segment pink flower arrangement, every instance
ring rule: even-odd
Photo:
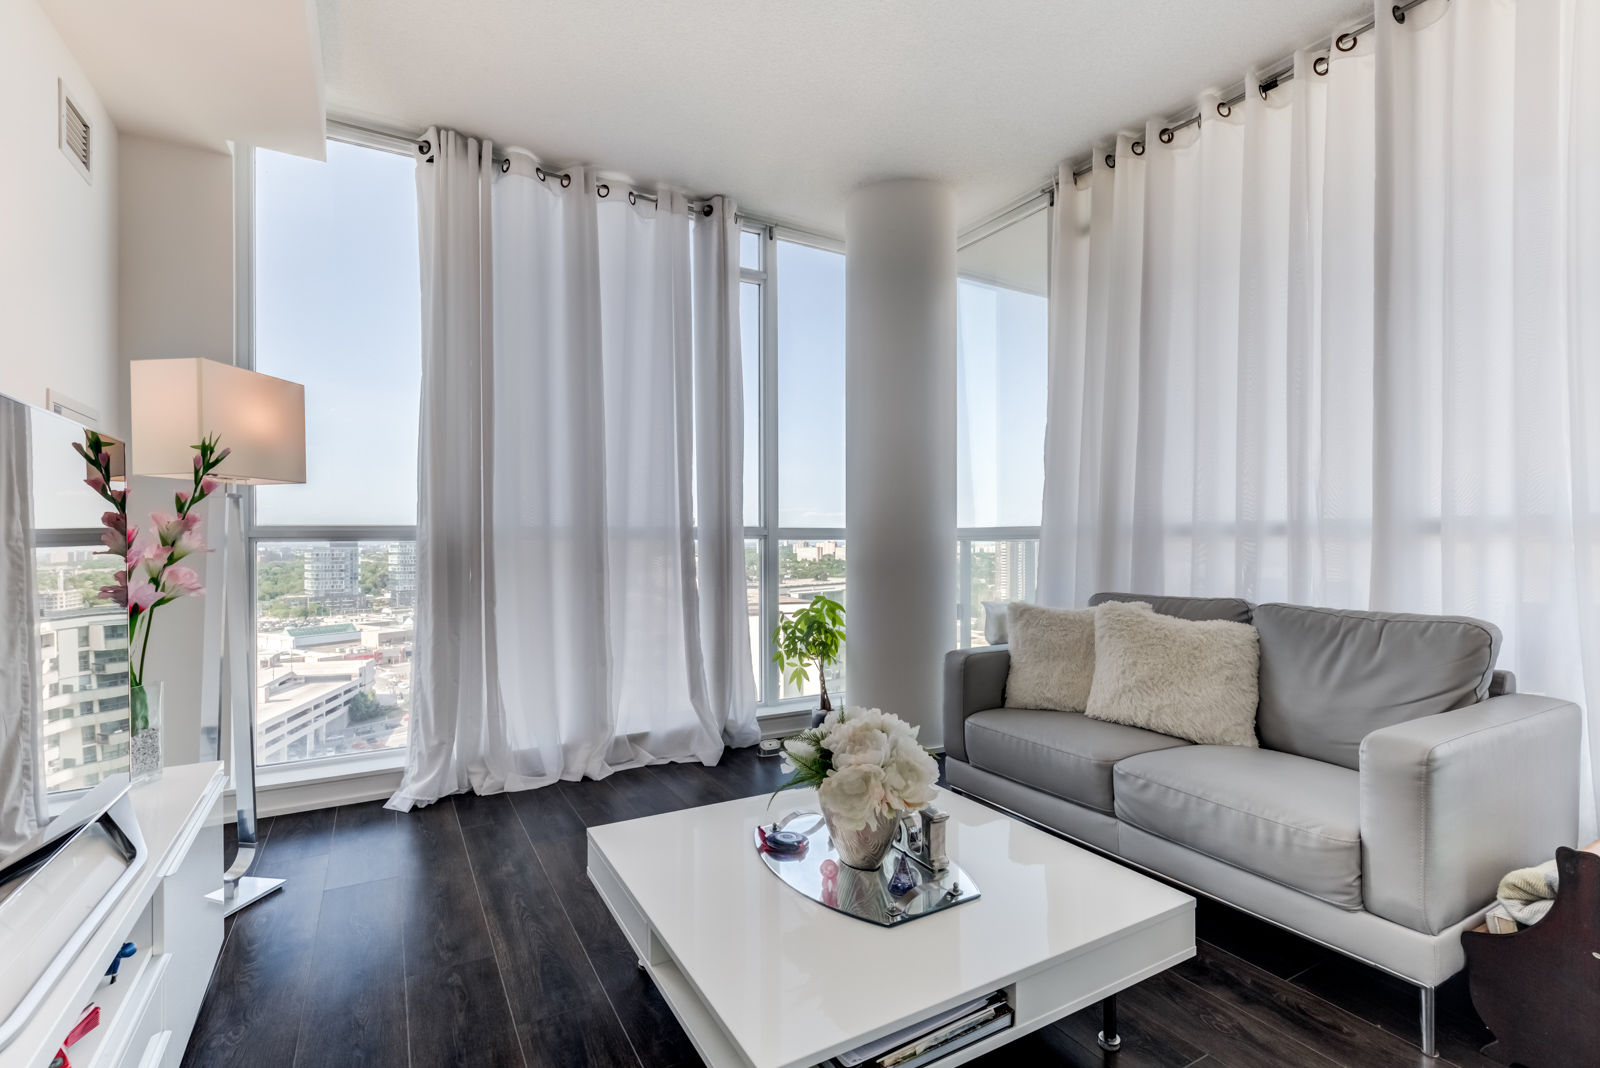
[[[110,459],[98,434],[86,430],[85,444],[73,446],[97,472],[84,481],[117,509],[102,515],[104,552],[122,557],[127,567],[115,574],[115,584],[102,587],[99,595],[128,609],[130,650],[138,650],[136,664],[130,656],[130,681],[134,687],[141,687],[154,610],[181,597],[203,593],[203,585],[195,570],[178,562],[206,548],[198,529],[202,517],[193,510],[222,484],[211,474],[232,451],[218,448],[214,434],[195,447],[193,484],[174,495],[175,513],[152,512],[149,526],[142,530],[126,521],[126,489],[111,489]]]

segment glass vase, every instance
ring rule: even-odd
[[[163,683],[132,685],[130,692],[131,718],[131,733],[129,774],[131,783],[136,784],[158,779],[164,770],[161,741]]]

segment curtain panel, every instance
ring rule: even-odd
[[[552,172],[519,148],[494,159],[491,145],[430,130],[434,159],[419,164],[425,322],[418,568],[419,594],[412,729],[406,778],[389,807],[403,809],[455,792],[520,790],[655,762],[720,759],[724,744],[751,744],[758,736],[743,579],[741,366],[731,278],[737,281],[732,207],[716,199],[708,216],[665,190],[656,199],[601,196],[592,172],[576,167]],[[433,324],[452,315],[475,326],[451,332]],[[461,246],[452,259],[436,250]]]
[[[14,610],[0,615],[0,859],[11,853],[49,821],[46,776],[42,745],[41,656],[37,631],[32,451],[29,406],[19,401],[0,395],[0,596]]]
[[[1097,150],[1092,171],[1075,182],[1067,165],[1060,176],[1052,256],[1050,405],[1039,588],[1043,603],[1078,607],[1100,589],[1471,615],[1494,621],[1506,634],[1501,666],[1517,671],[1520,689],[1572,698],[1592,710],[1600,693],[1600,374],[1600,74],[1583,61],[1600,47],[1600,7],[1577,0],[1431,0],[1397,24],[1384,3],[1351,52],[1333,50],[1321,75],[1310,52],[1295,56],[1295,77],[1262,96],[1252,71],[1245,100],[1226,108],[1212,92],[1198,99],[1201,121],[1160,142],[1160,119]],[[1581,826],[1592,838],[1600,732],[1590,712]]]

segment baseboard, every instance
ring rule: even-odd
[[[787,737],[811,726],[812,715],[814,710],[810,708],[801,708],[790,711],[781,711],[759,716],[758,721],[763,739]]]
[[[403,773],[403,767],[382,766],[345,770],[335,773],[296,778],[275,782],[269,780],[257,782],[256,808],[258,817],[269,817],[388,798],[399,788]],[[230,788],[223,793],[222,804],[226,823],[235,822],[237,811],[234,791]]]

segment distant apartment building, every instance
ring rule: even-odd
[[[1037,581],[1038,542],[1034,540],[997,541],[996,550],[994,588],[994,599],[1001,602],[1020,601],[1032,601]]]
[[[415,606],[417,589],[417,559],[415,542],[400,542],[390,545],[388,552],[388,586],[391,608],[408,608]]]
[[[80,605],[64,609],[49,608],[49,595],[42,595],[39,621],[44,721],[43,743],[47,787],[50,792],[72,791],[97,785],[107,775],[127,770],[130,738],[128,619],[120,606],[103,602]]]
[[[260,669],[256,715],[256,743],[258,763],[271,764],[323,755],[329,750],[330,733],[342,734],[349,704],[357,694],[373,686],[377,673],[372,661],[327,660]]]
[[[797,561],[817,562],[824,558],[846,559],[846,548],[844,544],[833,541],[823,541],[813,543],[799,542],[794,549]]]
[[[359,609],[364,606],[360,585],[360,562],[359,543],[351,541],[323,543],[311,546],[304,565],[304,589],[310,600],[330,611]]]

